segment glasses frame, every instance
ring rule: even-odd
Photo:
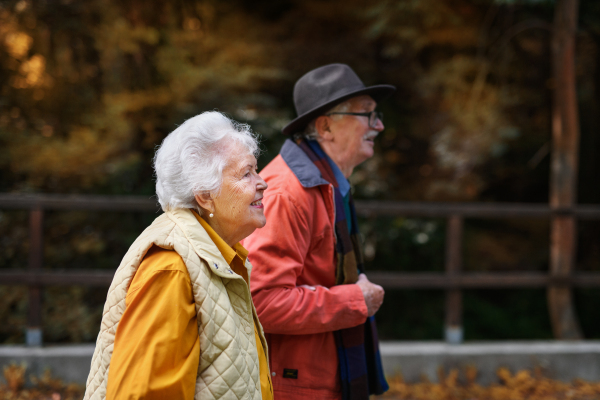
[[[372,111],[370,112],[357,113],[355,112],[333,112],[326,114],[325,115],[325,116],[336,115],[342,115],[363,116],[368,117],[369,123],[369,127],[371,128],[375,128],[377,123],[377,119],[383,122],[383,113],[379,111]]]

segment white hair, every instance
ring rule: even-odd
[[[257,137],[251,131],[250,126],[231,120],[220,112],[213,111],[200,114],[187,120],[165,138],[155,154],[154,161],[154,166],[156,177],[156,193],[163,212],[179,208],[192,208],[202,214],[202,210],[194,198],[196,194],[205,193],[218,194],[222,184],[222,173],[230,158],[232,143],[238,143],[245,147],[258,158],[259,149]]]
[[[316,120],[318,117],[309,122],[303,132],[300,132],[295,135],[296,139],[300,137],[304,138],[308,140],[315,140],[319,141],[320,137],[316,128]],[[329,113],[336,112],[348,112],[351,108],[351,104],[350,100],[346,100],[320,115],[325,115]],[[338,119],[342,117],[341,115],[334,115],[330,118]]]

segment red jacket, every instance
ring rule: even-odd
[[[340,399],[341,394],[337,352],[333,332],[364,323],[367,317],[367,309],[361,289],[355,284],[334,286],[336,258],[335,247],[333,187],[320,176],[318,169],[295,143],[287,139],[278,156],[259,173],[269,186],[263,197],[267,224],[245,240],[243,244],[249,251],[253,268],[251,274],[251,291],[260,321],[266,334],[275,399]]]

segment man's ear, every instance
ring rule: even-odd
[[[195,194],[195,199],[198,204],[202,209],[207,211],[210,213],[214,213],[215,208],[214,207],[214,201],[210,193],[204,192],[205,193],[201,193]]]
[[[330,123],[331,121],[329,117],[325,116],[319,116],[315,121],[315,127],[318,134],[322,140],[328,141],[332,140],[331,130]]]

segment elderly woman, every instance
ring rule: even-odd
[[[238,124],[217,112],[207,112],[190,119],[166,137],[156,154],[155,163],[157,196],[164,212],[135,240],[119,266],[109,290],[86,389],[85,399],[269,399],[273,399],[264,335],[252,302],[248,284],[251,268],[246,251],[239,242],[266,223],[261,200],[267,186],[257,173],[257,142],[247,125]]]

